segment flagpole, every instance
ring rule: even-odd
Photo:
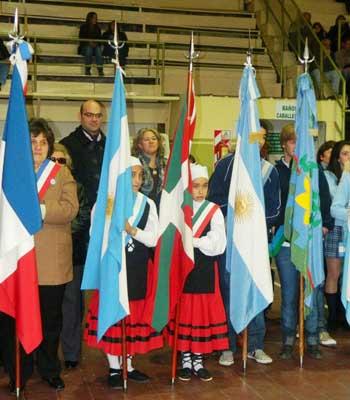
[[[177,358],[177,345],[179,326],[180,306],[180,300],[176,306],[175,324],[174,329],[174,338],[173,347],[172,358],[171,379],[171,384],[174,385],[176,376]]]
[[[21,366],[20,361],[21,363],[20,350],[20,344],[19,339],[17,333],[17,327],[16,330],[15,348],[16,356],[16,398],[19,399],[20,397],[21,377]]]
[[[305,284],[304,279],[301,273],[300,275],[299,283],[300,287],[299,306],[299,350],[300,368],[303,368],[304,348],[304,290]],[[304,73],[308,73],[308,64],[314,61],[314,57],[310,58],[308,46],[308,39],[306,36],[305,41],[305,46],[304,51],[303,58],[298,57],[300,62],[304,65]]]
[[[127,357],[126,338],[126,333],[125,318],[123,318],[121,322],[122,334],[122,364],[123,384],[123,388],[126,393],[127,390]]]
[[[299,282],[300,288],[299,293],[300,291],[299,302],[299,352],[300,364],[300,368],[303,368],[304,348],[304,279],[302,275],[300,273],[300,277]]]
[[[248,351],[247,352],[248,346],[248,341],[247,328],[245,328],[243,332],[243,343],[242,352],[243,370],[244,375],[246,372],[247,361],[247,357]]]

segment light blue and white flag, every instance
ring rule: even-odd
[[[261,165],[258,141],[262,138],[263,134],[260,127],[256,101],[260,94],[256,84],[254,68],[253,70],[249,60],[244,69],[240,85],[240,99],[241,105],[240,114],[237,126],[237,143],[229,194],[227,218],[227,238],[226,267],[230,274],[230,319],[237,334],[243,331],[254,317],[266,308],[273,301],[273,294],[268,249],[268,244],[265,214]]]
[[[99,293],[98,326],[98,337],[99,341],[108,328],[129,314],[129,306],[127,288],[125,245],[126,234],[124,230],[125,222],[132,214],[134,200],[133,196],[130,160],[130,148],[128,122],[126,108],[125,91],[120,67],[117,67],[107,137],[97,199],[93,212],[91,233],[82,285],[82,289],[97,289]]]

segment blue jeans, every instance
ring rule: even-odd
[[[237,347],[237,342],[236,344],[237,335],[234,329],[230,320],[230,273],[226,269],[226,253],[225,253],[219,257],[219,271],[220,289],[224,304],[227,319],[230,350],[235,354]],[[248,352],[252,352],[258,349],[264,349],[264,338],[266,333],[264,312],[261,312],[252,320],[248,326]]]
[[[95,56],[97,66],[102,66],[103,64],[103,60],[101,48],[98,44],[96,47],[87,46],[87,45],[82,47],[81,51],[85,58],[85,63],[87,66],[91,66],[92,62],[92,57]]]
[[[299,273],[291,261],[291,251],[290,247],[282,247],[275,259],[279,274],[281,286],[281,317],[282,339],[284,345],[294,345],[296,338],[296,332],[298,321],[299,297]],[[305,320],[306,341],[308,345],[315,345],[319,343],[318,330],[318,312],[316,304],[316,300],[317,296],[313,295],[313,301],[312,308],[309,314]]]
[[[335,70],[331,70],[331,71],[324,72],[324,74],[326,78],[330,83],[333,91],[335,95],[338,95],[339,93],[340,75],[339,77]],[[320,88],[321,83],[321,79],[320,70],[316,69],[311,72],[311,74],[317,83],[318,88]]]
[[[316,302],[318,311],[317,310],[318,316],[318,331],[319,333],[327,331],[327,325],[325,317],[325,313],[324,292],[324,285],[320,286],[315,289]]]
[[[4,85],[6,81],[9,70],[10,64],[4,60],[1,60],[0,63],[0,85]]]

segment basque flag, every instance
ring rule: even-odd
[[[0,148],[0,261],[0,310],[16,319],[17,333],[19,339],[27,353],[31,352],[40,344],[42,337],[40,306],[38,294],[38,284],[33,235],[41,229],[42,222],[33,159],[25,105],[24,93],[27,77],[23,75],[23,69],[21,65],[26,58],[25,54],[30,55],[25,42],[21,41],[13,55],[14,64],[7,116]]]

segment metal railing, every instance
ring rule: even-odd
[[[315,60],[310,69],[318,69],[320,74],[320,82],[316,82],[318,98],[322,99],[328,97],[334,98],[341,111],[341,126],[336,126],[337,129],[344,138],[345,132],[346,92],[346,82],[341,72],[331,57],[330,54],[320,41],[310,25],[305,19],[301,11],[294,0],[259,0],[265,18],[264,21],[268,30],[273,31],[273,34],[267,34],[266,39],[267,46],[274,64],[279,75],[280,82],[285,85],[286,81],[285,77],[286,71],[286,61],[284,56],[286,51],[292,52],[295,56],[295,64],[299,64],[298,57],[302,57],[303,52],[305,45],[305,39],[308,38],[309,48],[311,56],[315,56]],[[324,67],[326,63],[336,75],[340,83],[340,89],[338,93],[335,93],[328,80],[325,74]],[[273,37],[273,43],[269,49],[268,42],[268,36]],[[329,96],[325,95],[330,92]]]

